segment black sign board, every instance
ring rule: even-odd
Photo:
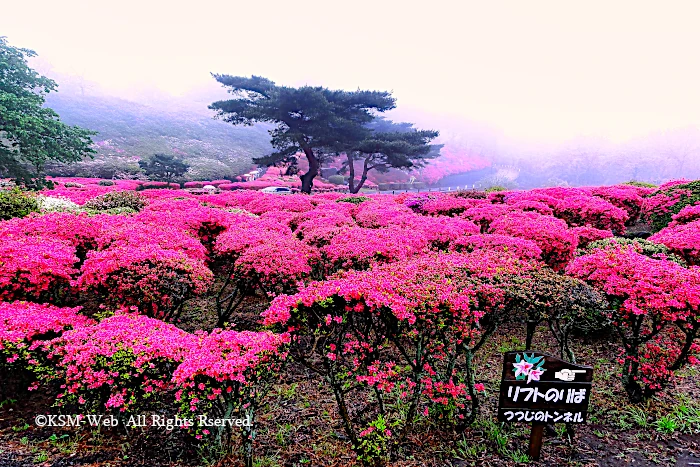
[[[516,351],[505,353],[498,410],[498,421],[529,423],[533,425],[530,448],[531,457],[538,459],[543,426],[550,423],[585,423],[592,384],[593,368],[569,363],[548,354],[536,351]]]

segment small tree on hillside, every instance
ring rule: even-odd
[[[339,153],[343,148],[351,147],[369,136],[370,131],[365,125],[375,119],[373,112],[384,112],[395,107],[395,99],[387,92],[330,90],[326,88],[306,86],[295,88],[280,86],[265,78],[254,76],[250,78],[213,74],[216,80],[229,89],[234,99],[214,102],[209,108],[217,111],[217,116],[235,125],[252,125],[259,122],[271,123],[275,126],[270,132],[272,145],[277,151],[268,156],[254,159],[255,164],[270,166],[291,163],[298,152],[303,152],[308,161],[309,170],[301,176],[302,192],[310,194],[314,178],[319,174],[321,159],[327,154]]]
[[[342,172],[349,171],[349,189],[351,193],[357,193],[366,182],[369,171],[375,169],[381,172],[386,172],[391,168],[405,169],[423,167],[426,161],[439,156],[439,152],[442,145],[433,145],[427,144],[439,135],[438,131],[426,130],[416,130],[411,123],[396,123],[383,119],[378,119],[366,126],[372,131],[368,137],[346,151],[346,159],[341,169]],[[355,181],[355,161],[363,160],[362,165],[362,170],[359,181]]]
[[[36,55],[34,51],[10,46],[4,37],[0,37],[0,178],[9,177],[24,185],[37,187],[44,184],[44,164],[50,160],[69,163],[79,161],[84,157],[93,154],[91,135],[96,133],[74,126],[69,126],[60,121],[56,112],[43,106],[46,94],[56,90],[57,86],[56,82],[39,74],[28,66],[27,59]]]
[[[176,178],[183,176],[190,166],[182,160],[171,155],[160,154],[156,154],[149,160],[143,160],[139,161],[139,165],[150,179],[160,181],[171,182]]]

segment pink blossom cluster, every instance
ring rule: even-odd
[[[683,224],[671,225],[663,229],[649,238],[650,241],[666,245],[671,251],[684,259],[688,264],[695,265],[700,265],[700,219]]]
[[[644,392],[650,394],[669,382],[674,372],[684,364],[696,362],[697,344],[696,340],[700,318],[700,267],[685,268],[664,258],[656,259],[640,254],[632,245],[593,250],[591,254],[578,257],[567,267],[567,273],[587,281],[602,290],[615,305],[608,315],[621,337],[623,345],[623,357],[620,361],[623,367],[623,381],[632,398],[641,383],[645,384]]]
[[[214,403],[224,401],[233,402],[241,408],[245,405],[257,405],[266,391],[266,386],[280,369],[281,362],[286,358],[285,346],[289,341],[289,335],[269,332],[233,331],[216,329],[208,334],[201,333],[195,334],[196,342],[191,345],[183,361],[174,371],[172,380],[176,387],[176,400],[181,403],[181,411],[187,416],[191,416],[193,412],[208,413]]]
[[[637,221],[641,213],[644,201],[644,197],[654,192],[654,188],[649,188],[626,185],[617,185],[613,186],[592,187],[589,191],[594,196],[602,198],[619,208],[624,209],[628,215],[628,225]]]
[[[687,224],[694,221],[700,220],[700,203],[695,205],[689,205],[682,208],[678,213],[673,215],[671,224],[668,226],[671,227],[682,224]]]
[[[569,229],[564,221],[551,216],[547,216],[534,212],[511,211],[503,214],[490,223],[490,232],[532,240],[542,250],[543,260],[555,270],[562,269],[572,259],[578,243],[577,234]]]
[[[80,307],[72,308],[66,307],[62,308],[46,304],[39,304],[22,301],[0,302],[0,352],[9,350],[14,351],[19,348],[36,349],[44,341],[56,337],[67,330],[93,324],[94,322],[86,317],[79,314]],[[7,359],[12,360],[12,355]]]
[[[189,415],[203,405],[221,396],[242,397],[242,387],[249,393],[259,390],[285,356],[283,347],[288,341],[287,335],[268,332],[238,332],[216,329],[209,333],[199,331],[193,334],[184,331],[169,323],[123,311],[96,324],[77,326],[45,344],[45,349],[55,368],[54,379],[61,381],[63,392],[58,395],[59,405],[67,402],[90,405],[124,412],[141,406],[154,395],[175,391],[178,402],[186,398]]]
[[[577,235],[579,240],[578,244],[578,248],[584,248],[590,243],[595,241],[614,237],[613,233],[609,230],[603,230],[599,229],[589,226],[584,226],[580,227],[576,227],[569,229]]]
[[[620,234],[625,233],[625,224],[630,217],[625,210],[615,206],[604,199],[592,196],[585,195],[583,196],[570,196],[559,200],[554,208],[554,215],[565,220],[567,224],[573,227],[580,227],[588,225],[601,230],[610,230]]]
[[[452,406],[459,418],[472,396],[473,385],[464,381],[464,374],[448,363],[480,340],[482,317],[503,311],[504,291],[495,284],[496,277],[519,273],[537,267],[532,263],[524,262],[509,254],[488,250],[480,250],[471,254],[434,253],[391,264],[378,265],[367,271],[353,271],[302,287],[297,294],[277,296],[263,315],[266,324],[286,326],[291,336],[293,346],[310,335],[322,336],[326,346],[318,350],[329,372],[354,384],[375,389],[377,396],[404,402],[415,401],[427,411],[429,407],[438,406],[445,410]],[[412,423],[397,419],[396,423]]]
[[[196,341],[194,336],[170,324],[154,319],[134,314],[121,313],[90,326],[80,327],[66,333],[46,346],[51,360],[55,361],[56,369],[55,378],[62,382],[62,391],[58,396],[59,405],[67,402],[92,405],[96,409],[104,408],[125,411],[157,392],[168,390],[172,387],[168,366],[181,361]]]
[[[429,197],[419,205],[420,212],[429,215],[440,215],[453,216],[458,215],[470,208],[483,203],[483,200],[457,197],[456,196],[441,194],[437,194]]]
[[[428,246],[428,240],[422,232],[409,229],[371,229],[360,227],[351,227],[344,230],[332,237],[327,245],[320,249],[330,269],[363,269],[368,267],[376,261],[391,262],[407,258],[425,251]]]
[[[90,217],[84,213],[53,212],[40,215],[35,212],[24,218],[15,218],[0,223],[0,236],[4,239],[15,239],[19,241],[27,237],[47,237],[65,242],[84,251],[95,247],[95,240],[100,234],[102,225],[100,216]]]
[[[3,240],[0,244],[0,300],[9,301],[21,299],[27,299],[52,301],[61,290],[67,286],[78,271],[74,267],[79,260],[77,256],[75,247],[63,240],[40,236],[18,237],[14,236]]]
[[[534,241],[506,235],[494,234],[479,234],[463,236],[453,241],[450,246],[450,250],[461,252],[470,252],[479,249],[485,249],[510,253],[520,258],[526,259],[537,260],[541,260],[542,251]]]
[[[213,278],[213,274],[202,261],[191,258],[181,251],[166,249],[154,244],[118,246],[105,250],[89,251],[82,267],[80,276],[71,283],[80,291],[86,293],[95,293],[110,304],[120,306],[136,306],[143,312],[151,316],[166,319],[173,319],[173,313],[190,297],[205,294]]]

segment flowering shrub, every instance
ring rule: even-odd
[[[133,191],[113,191],[93,198],[85,202],[83,206],[86,209],[98,211],[104,211],[116,208],[129,208],[138,212],[147,204],[147,200],[141,195]]]
[[[406,229],[371,229],[359,227],[352,227],[344,230],[331,238],[328,244],[321,249],[328,270],[349,269],[364,269],[376,262],[391,262],[410,257],[426,249],[429,241],[423,233]]]
[[[170,250],[180,251],[192,259],[203,261],[208,260],[207,250],[201,242],[186,231],[179,228],[166,225],[145,224],[137,219],[128,218],[118,222],[108,220],[109,224],[104,226],[101,233],[95,240],[96,248],[102,250],[113,248],[120,248],[127,249],[131,247],[142,248],[151,245]]]
[[[546,216],[533,212],[515,212],[506,213],[490,223],[490,228],[493,233],[502,234],[528,239],[536,243],[543,253],[543,260],[555,270],[562,269],[573,256],[578,240],[576,233],[568,229],[565,222],[550,216]]]
[[[535,242],[526,239],[496,234],[479,234],[477,235],[470,235],[461,237],[453,241],[450,245],[450,250],[460,252],[471,252],[479,249],[483,249],[506,252],[523,259],[541,260],[542,251]]]
[[[672,221],[669,227],[671,227],[682,224],[687,224],[696,220],[700,220],[700,204],[695,205],[689,205],[684,207],[676,214],[672,216]]]
[[[61,383],[62,392],[58,396],[58,405],[73,404],[90,411],[101,412],[106,409],[124,412],[143,407],[150,397],[173,388],[171,378],[176,367],[196,341],[194,336],[170,324],[136,314],[121,313],[103,320],[92,326],[84,326],[66,332],[46,346],[52,349],[48,356],[55,361],[56,371],[55,376]]]
[[[418,210],[422,213],[430,215],[440,215],[453,216],[458,215],[466,210],[482,203],[479,199],[466,198],[449,195],[437,195],[429,197],[420,203]],[[410,203],[406,206],[413,206],[416,204]]]
[[[700,327],[700,268],[687,269],[665,259],[653,259],[639,253],[631,246],[619,246],[611,248],[594,250],[591,254],[578,257],[567,267],[567,273],[585,280],[597,287],[605,294],[612,307],[608,316],[621,338],[623,346],[622,369],[622,381],[631,401],[638,401],[651,395],[669,381],[671,375],[683,365],[689,362],[690,353],[696,346],[696,341]],[[660,380],[649,378],[649,372],[642,373],[640,364],[649,365],[653,355],[662,355],[657,352],[642,353],[645,346],[652,346],[655,340],[669,331],[683,333],[683,339],[669,339],[665,341],[678,348],[668,352],[677,357],[669,364],[664,357],[652,363],[659,368],[657,374],[665,376]],[[640,356],[644,356],[646,362],[640,362]]]
[[[431,247],[437,249],[448,249],[451,243],[457,241],[467,235],[479,234],[480,230],[479,226],[466,219],[443,216],[438,216],[434,217],[416,217],[410,225],[405,226],[405,228],[411,228],[418,232],[421,232],[430,244]]]
[[[632,225],[639,219],[644,201],[643,197],[653,192],[652,188],[639,187],[630,185],[617,185],[615,186],[595,187],[590,189],[590,194],[604,199],[617,207],[625,210],[628,216],[627,225]]]
[[[578,248],[584,248],[592,242],[608,238],[612,238],[614,236],[612,232],[608,230],[603,230],[588,226],[584,226],[582,227],[576,227],[571,229],[571,231],[575,232],[579,240],[578,244]]]
[[[42,237],[7,238],[0,243],[0,300],[9,301],[23,299],[42,301],[56,301],[65,287],[69,285],[70,281],[78,271],[73,267],[79,260],[75,253],[75,248],[69,244],[61,240]]]
[[[468,209],[463,212],[462,216],[480,226],[481,230],[481,233],[487,233],[489,230],[492,222],[508,213],[513,212],[514,209],[508,206],[497,204],[482,204]]]
[[[572,196],[559,200],[554,208],[555,216],[565,220],[567,224],[573,227],[580,227],[589,225],[600,230],[609,230],[621,234],[625,232],[625,224],[629,218],[625,210],[617,207],[605,200],[600,198],[589,196]]]
[[[80,206],[77,204],[63,197],[54,197],[39,195],[37,199],[39,210],[44,213],[49,212],[76,212],[80,210]]]
[[[215,248],[218,261],[224,265],[223,272],[225,280],[217,295],[218,326],[223,326],[230,318],[246,297],[251,297],[260,292],[266,297],[280,293],[290,292],[296,289],[297,283],[311,275],[314,266],[320,259],[317,250],[295,238],[286,227],[272,224],[267,219],[248,219],[247,223],[232,226],[217,239]]]
[[[80,307],[74,308],[60,308],[50,305],[33,303],[21,301],[13,302],[0,302],[0,366],[3,372],[27,369],[35,373],[35,377],[50,372],[45,352],[42,346],[46,342],[61,335],[64,331],[92,324],[91,320],[79,314]],[[38,382],[33,382],[31,389],[38,387]]]
[[[146,315],[166,320],[174,320],[178,317],[182,304],[191,297],[204,294],[208,289],[213,277],[212,273],[203,262],[191,258],[180,251],[164,249],[156,245],[116,247],[101,251],[90,251],[81,269],[81,274],[72,284],[82,292],[95,293],[108,304],[119,306],[133,306]]]
[[[239,332],[216,329],[209,334],[196,333],[197,343],[190,348],[183,361],[174,372],[173,379],[177,389],[176,400],[180,402],[180,412],[183,417],[202,416],[210,418],[231,418],[236,415],[246,419],[242,435],[246,465],[253,465],[253,444],[256,433],[256,413],[271,384],[276,378],[286,355],[285,347],[289,340],[287,335],[268,332]],[[196,436],[200,438],[213,438],[214,444],[219,445],[225,441],[224,435],[231,432],[231,427],[217,427],[210,430],[198,426]]]
[[[682,257],[688,264],[695,265],[700,265],[700,219],[684,224],[672,225],[663,229],[649,238],[650,241],[662,244],[668,247],[670,251]]]
[[[498,276],[527,269],[525,265],[510,255],[483,252],[469,255],[432,255],[390,265],[380,265],[368,271],[351,271],[340,277],[308,285],[293,296],[278,296],[263,314],[266,324],[286,327],[291,335],[291,355],[323,375],[333,391],[346,432],[358,456],[364,459],[386,456],[408,434],[418,412],[441,414],[448,420],[474,420],[478,406],[474,383],[474,369],[471,365],[471,358],[501,319],[503,294],[498,285]],[[347,393],[373,393],[372,402],[359,413],[346,404]],[[378,428],[385,443],[377,450],[378,442],[366,442]],[[449,365],[460,356],[466,358],[466,367]],[[407,407],[406,411],[396,410],[399,406]]]
[[[56,240],[61,240],[76,247],[79,257],[83,257],[87,250],[95,248],[95,240],[101,233],[103,216],[90,217],[84,213],[55,212],[41,215],[33,214],[25,218],[12,220],[0,223],[0,235],[5,239],[15,239],[22,242],[25,237],[46,237]]]
[[[58,185],[49,190],[42,190],[42,194],[46,196],[62,198],[67,199],[79,205],[83,205],[87,201],[98,196],[112,191],[126,188],[122,188],[118,185],[110,186],[99,186],[97,183],[88,185],[77,184],[69,182],[62,185]]]
[[[524,199],[511,198],[512,201],[505,201],[515,209],[523,211],[533,211],[545,215],[553,215],[554,211],[549,205],[544,203],[540,201]]]

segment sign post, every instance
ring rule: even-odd
[[[566,362],[551,355],[536,351],[515,351],[505,353],[499,401],[498,420],[504,422],[532,424],[529,449],[529,456],[535,460],[539,460],[544,426],[549,423],[585,423],[592,384],[593,368]]]

